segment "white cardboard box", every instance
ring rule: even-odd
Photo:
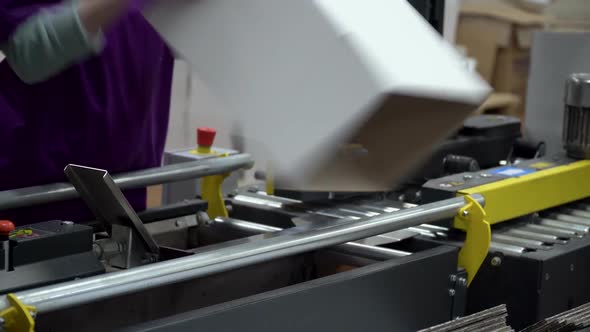
[[[192,68],[226,109],[233,122],[233,134],[242,141],[247,152],[262,155],[271,161],[283,188],[328,191],[361,191],[386,190],[429,153],[433,144],[442,139],[458,126],[489,95],[490,87],[476,75],[467,71],[461,58],[422,18],[405,0],[174,0],[160,0],[145,15],[175,50],[189,62]],[[363,147],[359,149],[342,148],[350,144]]]

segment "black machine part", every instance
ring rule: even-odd
[[[408,1],[441,35],[443,33],[445,5],[446,1],[444,0],[408,0]]]
[[[369,326],[372,331],[413,331],[449,320],[453,297],[449,292],[449,276],[456,272],[456,250],[449,251],[449,247],[440,246],[424,252],[398,259],[390,260],[355,269],[318,279],[201,309],[187,312],[159,320],[144,323],[121,330],[126,332],[137,331],[230,331],[238,329],[261,332],[280,331],[286,332],[297,331],[364,331]]]
[[[513,151],[511,156],[510,161],[514,161],[517,159],[530,159],[539,158],[545,156],[546,150],[546,146],[545,142],[535,140],[520,138],[515,141]]]
[[[466,172],[472,172],[476,171],[480,169],[478,162],[473,158],[464,156],[454,155],[447,155],[443,160],[443,169],[446,174],[452,174]]]
[[[104,268],[92,252],[93,234],[93,228],[66,221],[48,221],[42,223],[17,228],[12,236],[13,248],[12,247],[14,270],[8,272],[0,271],[0,293],[6,293],[45,285],[99,274],[104,272]],[[2,261],[4,255],[0,255]]]

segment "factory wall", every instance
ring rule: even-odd
[[[230,147],[230,139],[228,133],[227,123],[229,122],[223,108],[213,95],[196,75],[189,70],[189,64],[182,60],[177,60],[175,66],[172,92],[171,109],[168,138],[166,148],[168,150],[188,147],[196,144],[196,128],[203,126],[215,128],[218,132],[216,140],[216,146]]]

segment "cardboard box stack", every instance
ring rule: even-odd
[[[485,0],[487,1],[467,2],[462,5],[461,14],[457,35],[457,44],[466,47],[468,55],[478,60],[477,70],[484,79],[490,83],[501,99],[510,100],[510,106],[505,108],[505,113],[523,117],[530,62],[530,50],[532,42],[532,35],[535,30],[543,29],[548,18],[542,14],[528,11],[512,2],[497,0]]]

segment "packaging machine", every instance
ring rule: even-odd
[[[14,229],[8,221],[0,223],[2,247],[0,281],[0,317],[5,331],[65,331],[190,331],[198,329],[224,331],[237,328],[262,331],[338,330],[351,331],[361,329],[415,331],[505,303],[509,325],[517,330],[590,301],[588,254],[590,226],[590,162],[583,159],[589,145],[581,113],[589,108],[579,90],[589,85],[585,75],[575,75],[568,81],[566,117],[578,119],[566,122],[564,130],[565,154],[525,160],[518,158],[503,166],[457,173],[430,180],[422,185],[421,205],[407,203],[388,193],[362,193],[313,202],[275,196],[251,188],[239,189],[226,197],[221,194],[223,180],[229,173],[253,166],[250,156],[241,153],[216,155],[214,147],[204,146],[195,150],[213,157],[112,177],[106,171],[71,164],[65,171],[71,183],[0,192],[0,209],[39,205],[80,196],[94,212],[97,221],[81,224],[58,220]],[[200,178],[201,197],[138,213],[131,208],[120,190]]]
[[[281,204],[300,210],[301,220],[284,231],[276,225],[283,223],[286,229],[288,218],[272,218],[274,226],[226,217],[210,218],[204,211],[211,211],[211,202],[195,201],[138,215],[129,207],[116,183],[132,186],[139,175],[133,174],[111,178],[105,171],[71,165],[66,171],[74,186],[96,215],[98,230],[107,230],[92,237],[92,227],[58,221],[18,228],[12,233],[9,252],[3,256],[2,293],[11,292],[1,299],[4,328],[8,331],[32,330],[33,321],[40,331],[143,329],[156,330],[179,330],[179,324],[191,331],[194,327],[223,330],[246,324],[260,330],[337,328],[342,329],[359,328],[369,321],[378,321],[382,329],[413,330],[446,320],[455,312],[454,289],[449,277],[457,272],[457,248],[436,245],[401,249],[382,247],[356,241],[376,236],[385,239],[383,234],[432,221],[454,217],[466,203],[462,197],[413,208],[394,202],[374,202],[364,216],[349,218],[350,210],[343,208],[340,217],[310,222],[305,216],[330,216],[324,208],[303,206],[292,201],[256,194],[237,194],[227,201],[229,210],[240,216],[244,208],[236,203],[261,196],[276,206]],[[179,171],[176,164],[156,171],[146,171],[148,182],[177,179],[195,175],[194,171]],[[220,173],[249,165],[248,156],[238,155],[234,159],[224,160]],[[213,174],[212,166],[227,157],[207,161],[207,167],[198,168],[206,175]],[[61,198],[72,189],[65,185],[59,185]],[[33,188],[19,192],[25,197],[35,196]],[[50,271],[44,275],[32,274],[35,270]],[[374,302],[377,294],[390,294],[381,297],[380,303]],[[483,202],[482,196],[474,195],[475,202]],[[427,308],[428,318],[419,313]],[[177,317],[182,312],[192,319]],[[426,266],[433,271],[423,273]],[[348,318],[339,316],[348,311]],[[59,251],[54,254],[47,246]],[[28,256],[32,252],[45,254]]]

